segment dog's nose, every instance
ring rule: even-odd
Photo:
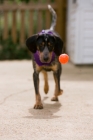
[[[49,57],[45,56],[44,58],[44,62],[45,60],[47,62],[49,59]]]

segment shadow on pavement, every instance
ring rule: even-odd
[[[45,103],[44,102],[48,97],[44,97],[43,102],[44,108],[45,109],[38,110],[31,108],[29,110],[29,114],[30,112],[31,116],[26,116],[23,118],[34,119],[52,119],[62,117],[55,114],[60,110],[61,105],[62,106],[60,102],[53,102],[55,103],[52,102],[51,104]]]

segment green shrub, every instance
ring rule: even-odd
[[[31,59],[31,55],[29,51],[26,46],[27,45],[22,45],[22,46],[18,44],[13,43],[13,42],[11,38],[7,38],[9,39],[0,42],[0,60],[5,60],[9,59],[7,60],[20,59]]]

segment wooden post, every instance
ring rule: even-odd
[[[39,33],[42,29],[42,19],[43,21],[42,16],[42,10],[39,9],[38,12],[38,21],[37,26],[37,30]],[[37,1],[39,2],[40,5],[42,2],[42,0]]]
[[[8,38],[8,11],[4,11],[4,25],[3,38],[4,40]]]
[[[23,10],[22,9],[20,13],[21,15],[21,23],[20,36],[20,43],[23,44],[24,44],[25,38],[25,20],[24,19],[25,15],[25,11]]]
[[[4,40],[8,38],[8,11],[6,11],[8,10],[4,11],[4,25],[3,38]],[[5,7],[8,3],[8,1],[5,0],[4,3]]]
[[[51,25],[51,15],[50,17],[51,13],[50,14],[49,10],[46,10],[46,24],[45,22],[46,26],[46,29],[49,29]]]
[[[33,19],[34,15],[34,10],[29,10],[29,26],[28,37],[29,37],[33,35],[33,31],[34,21]],[[34,3],[33,1],[29,1],[29,5],[30,5]]]
[[[46,18],[45,25],[46,29],[49,29],[51,25],[51,14],[47,6],[46,14]],[[50,0],[47,0],[48,5],[50,2]]]
[[[63,0],[56,0],[57,8],[57,26],[56,24],[57,27],[56,28],[58,33],[59,33],[62,38],[63,38],[64,35],[63,30],[64,26],[62,25],[64,25],[63,21],[64,23],[63,18]]]
[[[39,33],[42,29],[42,10],[38,10],[38,20],[37,27],[38,25],[37,30]]]
[[[33,15],[34,13],[31,9],[29,12],[29,31],[28,35],[31,36],[32,36],[33,32],[33,21],[34,23],[33,19]]]
[[[16,18],[16,10],[12,12],[12,38],[14,43],[16,43],[16,36],[17,38],[16,33],[16,23],[17,25]]]

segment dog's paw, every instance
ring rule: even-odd
[[[58,101],[58,97],[52,97],[51,101]]]
[[[63,94],[63,90],[60,90],[59,94],[58,92],[58,96],[62,95]]]
[[[34,105],[34,109],[43,109],[43,104],[41,103],[37,103]]]

